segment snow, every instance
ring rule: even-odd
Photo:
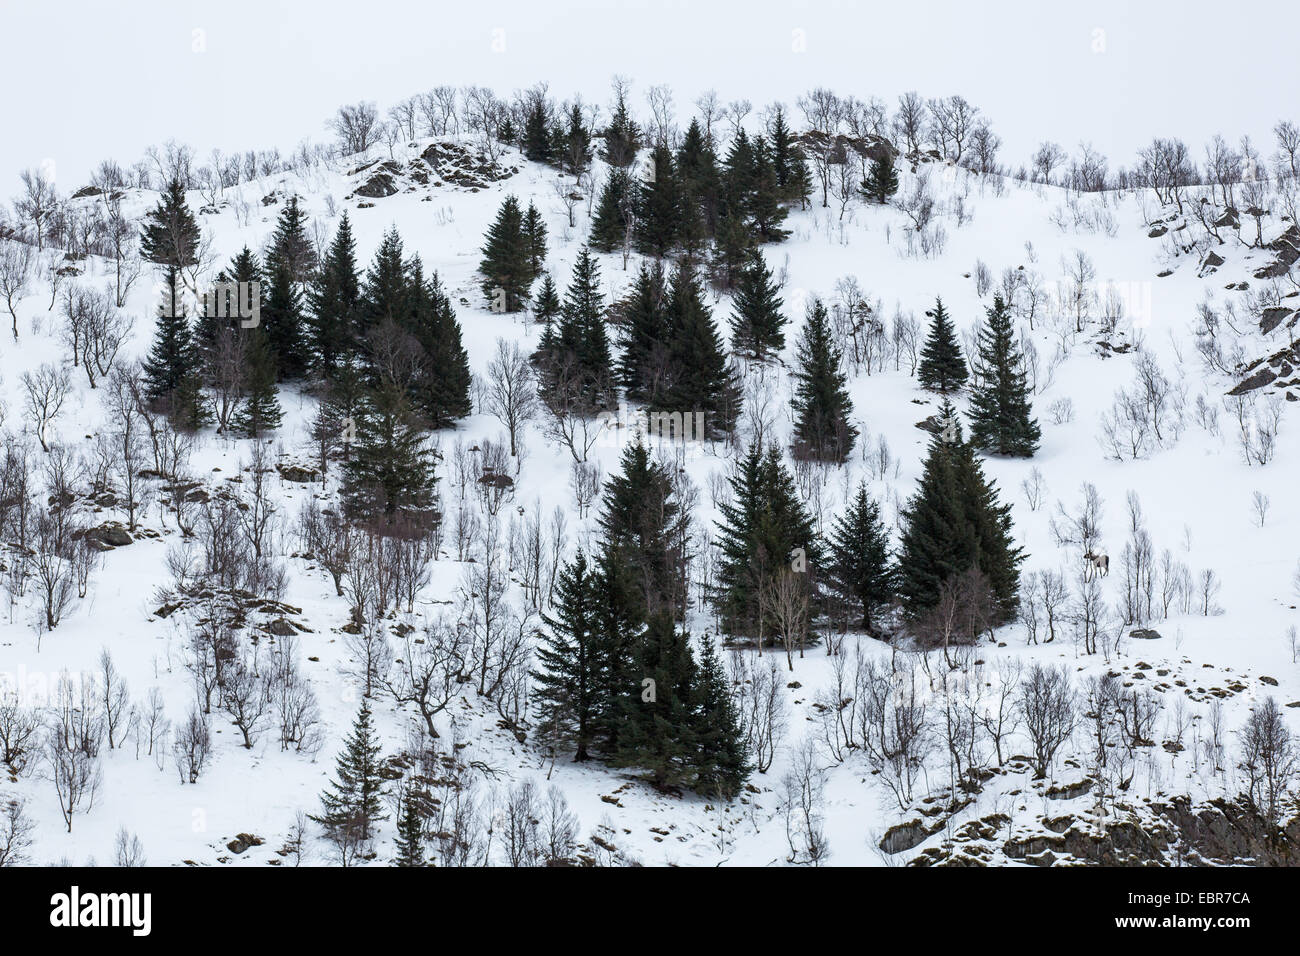
[[[1226,727],[1239,728],[1252,701],[1271,693],[1281,704],[1300,699],[1300,675],[1284,636],[1297,619],[1293,587],[1300,509],[1294,490],[1300,442],[1288,408],[1274,461],[1264,467],[1245,463],[1229,423],[1215,436],[1190,421],[1177,444],[1140,461],[1110,461],[1098,441],[1100,416],[1133,377],[1133,353],[1104,356],[1091,344],[1096,326],[1075,340],[1049,387],[1033,397],[1044,437],[1033,460],[986,460],[985,468],[1014,510],[1015,531],[1030,556],[1024,571],[1063,568],[1073,580],[1081,555],[1055,546],[1048,525],[1058,501],[1073,509],[1084,482],[1095,484],[1105,502],[1101,536],[1112,559],[1106,601],[1119,600],[1119,551],[1127,537],[1126,493],[1139,493],[1157,553],[1167,547],[1195,573],[1213,568],[1222,579],[1219,616],[1184,615],[1157,622],[1159,641],[1124,640],[1114,657],[1086,656],[1069,639],[1027,647],[1021,625],[1009,625],[977,650],[989,681],[1002,658],[1066,665],[1076,679],[1145,663],[1195,687],[1223,687],[1238,677],[1247,689],[1223,699]],[[1215,404],[1232,383],[1202,370],[1191,338],[1196,306],[1208,292],[1226,300],[1225,288],[1268,260],[1232,241],[1218,250],[1228,262],[1203,280],[1188,255],[1167,262],[1162,242],[1148,238],[1140,201],[1130,193],[1084,197],[1113,215],[1115,233],[1062,230],[1051,219],[1067,198],[1059,188],[981,181],[966,172],[941,166],[931,179],[944,204],[962,196],[969,218],[962,226],[945,217],[946,247],[933,259],[904,254],[905,217],[896,210],[853,204],[840,222],[835,208],[791,212],[789,241],[763,249],[770,265],[786,274],[787,367],[807,297],[834,298],[836,280],[853,275],[887,318],[897,307],[920,318],[939,295],[963,332],[973,328],[992,298],[979,298],[969,274],[980,259],[998,276],[1006,267],[1036,269],[1048,284],[1061,277],[1061,258],[1081,248],[1096,265],[1098,280],[1128,290],[1135,317],[1120,327],[1129,341],[1140,339],[1170,376]],[[24,796],[37,823],[35,860],[109,863],[119,827],[139,835],[150,862],[267,866],[299,810],[314,812],[360,701],[342,628],[349,611],[323,571],[291,556],[287,604],[301,608],[303,666],[323,707],[328,742],[315,760],[280,749],[272,732],[245,751],[236,728],[214,715],[215,757],[196,785],[181,785],[169,758],[159,766],[128,743],[104,756],[101,796],[64,831],[50,782],[38,772],[0,781],[0,799]],[[446,733],[468,744],[467,755],[499,771],[501,787],[529,778],[561,788],[579,819],[582,840],[605,822],[618,849],[647,864],[783,864],[788,854],[778,785],[802,736],[817,733],[815,698],[831,677],[830,659],[816,646],[788,672],[789,729],[773,767],[730,807],[695,796],[662,796],[627,772],[547,758],[496,725],[495,711],[471,690],[438,721]],[[323,167],[242,186],[252,217],[242,226],[233,205],[198,217],[223,265],[246,244],[259,249],[283,204],[261,206],[262,194],[298,192],[308,215],[334,231],[329,199],[349,213],[363,266],[390,225],[442,280],[457,308],[472,369],[482,376],[499,336],[534,347],[537,329],[486,309],[475,276],[482,236],[507,192],[537,203],[550,229],[549,267],[562,290],[588,225],[584,203],[571,230],[551,187],[557,173],[509,155],[521,173],[477,192],[446,187],[395,194],[364,209],[345,197],[360,181]],[[38,643],[31,600],[0,620],[0,666],[35,704],[61,671],[93,670],[101,648],[108,648],[137,702],[157,686],[174,724],[186,713],[193,694],[175,621],[155,617],[167,548],[178,538],[174,523],[151,509],[144,526],[159,532],[106,554],[86,599]],[[888,857],[875,846],[886,829],[917,814],[901,811],[860,754],[827,767],[824,816],[833,865],[894,865],[939,842],[964,821],[997,811],[1031,831],[1042,813],[1084,812],[1089,799],[1047,803],[1026,772],[1000,774],[940,832],[907,854]],[[872,480],[859,445],[847,466],[829,476],[818,520],[826,525],[841,508],[843,491],[865,477],[890,523],[918,478],[927,435],[916,426],[939,402],[891,367],[850,382],[862,436],[885,436],[899,466]],[[21,374],[63,356],[48,287],[39,283],[20,306],[20,340],[0,347],[7,428],[23,430]],[[525,464],[514,506],[567,512],[571,544],[592,533],[594,518],[578,519],[569,489],[570,453],[546,439],[537,421],[527,428]],[[1177,755],[1157,747],[1133,785],[1137,794],[1188,793],[1199,800],[1233,786],[1235,770],[1215,776],[1189,748]],[[192,460],[192,474],[219,485],[247,466],[251,443],[209,433]],[[52,431],[75,446],[104,427],[100,401],[74,369],[75,397]],[[284,389],[285,424],[268,444],[275,455],[306,456],[313,399]],[[696,530],[713,526],[708,478],[728,468],[726,449],[691,445],[684,466],[701,491]],[[430,615],[455,595],[464,568],[448,556],[436,562],[419,610]],[[475,414],[436,437],[442,447],[497,438],[502,427],[489,415]],[[140,318],[130,351],[143,355],[152,336],[148,279],[134,289],[128,307]],[[374,703],[386,753],[401,745],[407,718],[383,697]],[[275,497],[288,521],[318,488],[275,478]],[[611,300],[628,286],[637,266],[601,256],[602,281]],[[1035,468],[1046,485],[1043,508],[1030,510],[1020,486]],[[1062,338],[1044,325],[1030,335],[1046,367]],[[606,476],[618,470],[618,441],[599,443],[591,454]],[[1066,396],[1074,403],[1073,421],[1053,425],[1045,415],[1049,403]],[[266,843],[237,856],[224,847],[238,833],[257,833]],[[1272,501],[1264,527],[1253,524],[1250,496],[1259,490]],[[885,658],[890,649],[863,636],[848,635],[847,647]],[[1156,732],[1160,741],[1182,687],[1173,686]],[[128,209],[138,216],[156,201],[153,194],[133,194]],[[377,861],[391,858],[392,822],[381,831]],[[928,780],[934,792],[946,785],[946,766],[936,759]],[[80,281],[104,282],[109,266],[96,260]],[[691,624],[698,634],[711,626],[711,615],[697,610]],[[1056,783],[1081,778],[1058,759]],[[724,331],[729,308],[724,296],[713,313]],[[1188,704],[1203,726],[1208,704]],[[324,862],[326,849],[317,841],[311,862]],[[286,556],[296,549],[287,532],[280,545]],[[425,140],[402,151],[418,156]],[[1261,341],[1252,357],[1273,351]]]

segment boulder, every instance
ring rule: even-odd
[[[251,847],[255,846],[259,846],[265,843],[263,839],[255,835],[247,833],[239,833],[236,838],[227,844],[227,848],[233,853],[237,855],[241,854]]]
[[[319,471],[313,467],[309,466],[291,463],[277,463],[276,468],[281,477],[288,481],[299,483],[310,483],[320,480]]]
[[[369,198],[383,198],[394,194],[399,191],[390,173],[380,171],[371,176],[368,180],[355,190],[355,194]]]

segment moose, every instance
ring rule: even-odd
[[[1109,568],[1109,558],[1107,554],[1103,552],[1099,552],[1095,553],[1090,550],[1084,554],[1084,560],[1091,562],[1094,568],[1100,572],[1101,576],[1107,576]]]

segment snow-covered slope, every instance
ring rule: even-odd
[[[1295,623],[1300,440],[1287,407],[1270,463],[1248,463],[1224,397],[1235,381],[1206,369],[1195,346],[1199,307],[1208,297],[1220,307],[1263,285],[1253,274],[1274,256],[1229,237],[1212,272],[1152,230],[1154,220],[1174,214],[1131,192],[1070,196],[1057,187],[988,179],[939,163],[903,171],[903,196],[924,176],[938,203],[943,248],[928,255],[909,248],[909,220],[899,209],[854,205],[791,211],[789,240],[762,250],[781,277],[791,332],[782,362],[788,368],[805,303],[814,295],[835,303],[849,277],[888,323],[897,311],[920,320],[939,295],[965,334],[973,332],[993,296],[977,292],[976,265],[1036,273],[1045,293],[1032,331],[1020,320],[1039,358],[1034,404],[1043,429],[1041,451],[1031,460],[988,460],[984,466],[1014,510],[1015,532],[1029,555],[1024,571],[1062,570],[1072,587],[1083,561],[1074,546],[1058,547],[1050,525],[1060,503],[1072,513],[1090,482],[1104,501],[1100,530],[1112,564],[1102,588],[1110,607],[1121,599],[1121,550],[1129,535],[1128,494],[1136,493],[1155,549],[1188,566],[1197,590],[1188,606],[1152,623],[1156,639],[1124,638],[1091,656],[1064,631],[1053,643],[1027,644],[1024,625],[1010,624],[971,652],[967,672],[991,707],[1009,662],[1065,664],[1077,680],[1113,671],[1129,686],[1151,687],[1164,704],[1119,801],[1134,805],[1185,794],[1197,802],[1243,789],[1236,763],[1206,753],[1214,702],[1221,702],[1224,744],[1261,697],[1300,702],[1300,669],[1285,635]],[[171,759],[140,753],[133,737],[102,757],[104,782],[91,810],[77,814],[68,833],[42,767],[0,782],[0,800],[22,796],[36,823],[35,861],[111,862],[120,827],[138,836],[151,863],[285,864],[280,850],[299,810],[314,812],[358,707],[358,683],[344,633],[349,607],[317,564],[300,557],[289,525],[308,496],[334,500],[334,474],[326,488],[273,477],[274,496],[287,523],[279,541],[291,575],[283,601],[293,609],[303,667],[322,705],[326,742],[315,758],[280,749],[273,733],[244,750],[238,730],[216,715],[214,759],[195,785],[181,783]],[[500,725],[494,706],[466,684],[461,698],[439,717],[442,746],[470,768],[485,821],[523,780],[560,788],[578,819],[583,855],[664,864],[777,864],[790,857],[780,782],[806,739],[819,740],[837,662],[818,645],[778,672],[789,719],[774,762],[733,804],[658,793],[629,772],[556,760]],[[328,238],[347,208],[364,265],[389,227],[441,277],[456,306],[472,370],[483,376],[498,337],[534,348],[539,331],[524,318],[489,312],[475,276],[483,234],[507,193],[538,204],[551,233],[549,269],[562,289],[588,228],[590,203],[578,205],[573,228],[552,186],[559,174],[507,150],[502,180],[411,179],[408,164],[432,145],[427,139],[398,149],[391,196],[356,194],[379,167],[320,166],[245,184],[198,217],[220,263],[267,240],[285,196],[295,193]],[[1017,838],[1080,827],[1095,813],[1096,797],[1070,788],[1086,776],[1087,733],[1081,725],[1047,780],[1035,780],[1025,760],[1009,759],[951,812],[947,757],[936,747],[906,810],[857,750],[836,762],[823,747],[814,758],[825,779],[822,814],[832,864],[898,864],[953,840],[979,846],[985,862],[1006,862]],[[52,632],[38,632],[31,593],[0,620],[0,667],[25,705],[41,705],[63,672],[93,671],[106,647],[139,706],[156,686],[173,723],[181,721],[194,694],[176,619],[157,613],[176,524],[155,505],[132,543],[106,552],[85,597]],[[865,478],[891,527],[918,478],[928,436],[918,425],[938,404],[892,356],[849,383],[861,437],[849,464],[821,475],[811,509],[824,528],[841,509],[846,491]],[[1141,460],[1115,460],[1102,440],[1102,417],[1134,379],[1139,344],[1186,394],[1182,428]],[[6,428],[31,430],[23,409],[22,373],[65,359],[47,283],[18,304],[20,340],[0,346]],[[570,548],[590,534],[595,518],[577,516],[569,486],[570,454],[546,438],[539,421],[527,426],[524,463],[509,512],[567,513]],[[1081,333],[1050,299],[1067,289],[1069,263],[1080,249],[1093,264],[1100,299],[1112,285],[1126,308],[1113,333],[1102,333],[1098,303]],[[193,454],[190,472],[212,488],[237,479],[248,464],[251,443],[207,433]],[[682,463],[700,494],[696,530],[710,530],[717,516],[710,491],[732,463],[734,448],[691,443]],[[285,422],[267,446],[277,461],[309,459],[314,398],[284,389]],[[50,438],[84,448],[105,420],[97,393],[76,373],[75,389]],[[456,595],[466,570],[446,544],[413,617],[433,615]],[[501,435],[497,420],[479,412],[434,437],[444,454]],[[143,355],[151,338],[153,293],[147,276],[132,292],[128,308],[139,317],[129,352]],[[374,703],[386,754],[401,749],[410,717],[382,695]],[[601,256],[602,282],[611,302],[628,288],[638,262]],[[845,660],[892,657],[890,646],[849,633]],[[1252,359],[1288,346],[1286,328],[1245,337]],[[788,378],[770,371],[778,432],[788,432]],[[606,476],[615,472],[626,429],[591,453]],[[112,265],[89,259],[76,281],[103,284]],[[1199,588],[1207,569],[1221,582],[1205,615]],[[379,834],[376,861],[393,857],[391,820]],[[1217,431],[1196,419],[1197,398],[1218,411]],[[139,217],[157,195],[134,191],[126,207]],[[698,603],[691,622],[697,634],[713,627],[712,614]],[[892,827],[921,820],[890,848],[878,845]],[[265,841],[237,854],[226,846],[242,832]],[[1022,732],[1003,742],[1007,757],[1028,752]],[[938,714],[944,695],[933,682],[921,691]],[[730,300],[721,296],[713,313],[725,331]],[[1257,491],[1270,502],[1261,526],[1252,500]],[[311,861],[326,860],[324,844],[312,839]],[[1285,224],[1269,219],[1265,239],[1279,236]],[[254,619],[277,620],[285,613],[272,608]],[[107,506],[96,522],[123,518]]]

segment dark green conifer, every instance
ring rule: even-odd
[[[846,460],[858,433],[850,421],[853,407],[847,391],[846,377],[841,368],[841,354],[833,341],[824,304],[817,298],[809,306],[806,323],[798,347],[798,366],[794,372],[795,388],[793,407],[795,416],[794,449],[796,456],[840,463]]]
[[[946,394],[963,386],[968,376],[968,369],[959,344],[955,328],[940,299],[936,299],[935,310],[926,313],[932,320],[930,332],[923,346],[918,371],[918,379],[923,388]]]

